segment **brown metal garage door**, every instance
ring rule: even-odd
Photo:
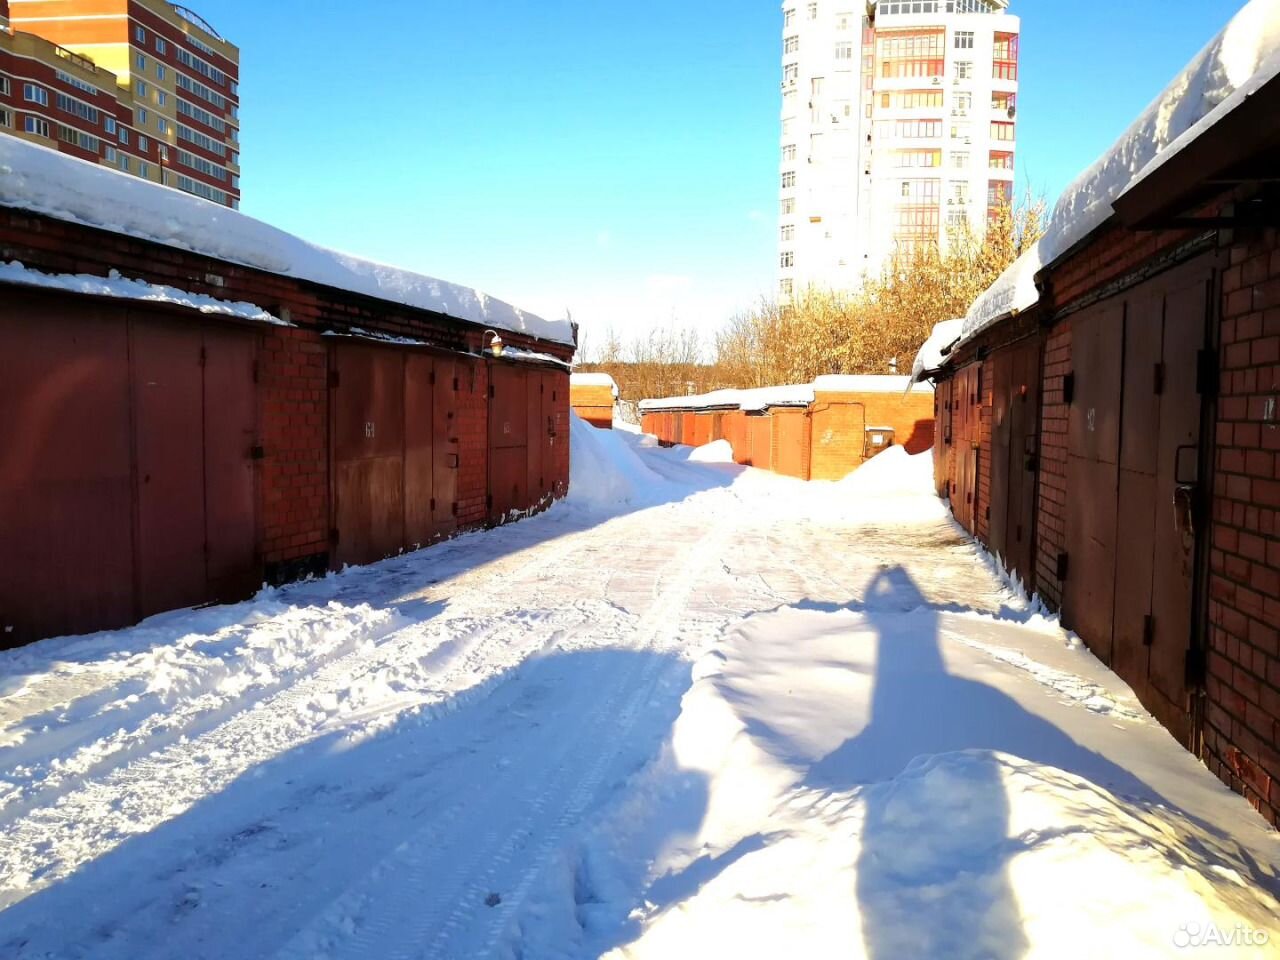
[[[988,540],[990,549],[1002,558],[1007,569],[1014,572],[1029,588],[1033,554],[1033,534],[1035,507],[1035,474],[1040,392],[1040,348],[1038,340],[1029,340],[1004,349],[993,356],[991,497]]]
[[[124,308],[60,296],[6,290],[0,307],[0,432],[7,440],[0,450],[0,543],[4,543],[0,584],[1,644],[19,643],[50,635],[121,626],[173,607],[245,597],[258,581],[256,498],[252,455],[256,433],[256,396],[252,373],[258,336],[184,314]]]
[[[1198,466],[1201,461],[1202,405],[1197,375],[1198,352],[1204,348],[1212,310],[1213,262],[1203,259],[1160,276],[1090,311],[1072,323],[1075,396],[1069,420],[1068,519],[1069,574],[1064,592],[1064,620],[1135,689],[1143,703],[1186,744],[1193,738],[1193,706],[1188,685],[1188,653],[1195,641],[1193,585],[1197,555]]]
[[[530,419],[528,410],[530,377],[538,377],[537,373],[502,364],[490,364],[489,437],[489,521],[495,524],[503,523],[528,509],[528,472]]]

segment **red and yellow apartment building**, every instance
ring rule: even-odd
[[[196,14],[185,8],[157,0],[0,0],[0,135],[12,135],[235,208],[239,206],[239,51]]]

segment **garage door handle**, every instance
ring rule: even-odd
[[[1175,486],[1173,497],[1174,517],[1174,529],[1187,541],[1194,541],[1195,534],[1194,508],[1196,487],[1192,484],[1179,484]]]

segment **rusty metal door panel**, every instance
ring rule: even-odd
[[[564,496],[568,489],[569,479],[569,459],[568,455],[569,433],[569,377],[567,373],[549,372],[544,375],[550,400],[549,412],[552,434],[548,441],[549,459],[543,466],[548,472],[551,491],[558,497]]]
[[[369,563],[397,553],[405,544],[404,507],[405,378],[403,353],[395,349],[343,343],[335,345],[332,364],[337,376],[330,403],[332,431],[334,529],[338,535],[332,559],[336,565]]]
[[[435,377],[435,359],[425,354],[407,354],[404,358],[404,527],[405,545],[414,547],[426,545],[437,539],[434,497],[434,436],[436,425],[434,413]]]
[[[1090,460],[1114,464],[1118,462],[1122,349],[1124,330],[1124,303],[1117,301],[1108,301],[1080,314],[1072,323],[1072,375],[1074,379],[1074,397],[1068,415],[1068,443],[1070,454]]]
[[[1117,509],[1117,468],[1115,464],[1095,462],[1081,457],[1069,457],[1067,467],[1068,510],[1066,537],[1069,565],[1063,600],[1063,625],[1078,632],[1093,652],[1106,663],[1111,662],[1115,582],[1115,544]]]
[[[207,322],[204,328],[204,448],[208,600],[231,601],[247,598],[261,582],[257,552],[258,535],[256,474],[252,452],[257,443],[257,398],[253,372],[260,338],[256,334]]]
[[[135,546],[139,615],[143,617],[162,611],[199,604],[207,599],[204,486],[205,475],[203,441],[204,402],[201,369],[202,334],[199,324],[141,319],[135,314],[130,319],[131,372],[135,428],[137,518]]]
[[[1192,638],[1193,581],[1198,531],[1195,506],[1196,462],[1201,434],[1202,398],[1197,391],[1197,352],[1205,346],[1213,282],[1208,267],[1191,265],[1168,278],[1162,361],[1165,367],[1165,388],[1161,397],[1155,499],[1154,571],[1152,600],[1153,632],[1150,666],[1150,685],[1169,702],[1167,712],[1154,703],[1150,708],[1185,743],[1190,735],[1189,705],[1186,681],[1186,657]]]
[[[1150,476],[1155,473],[1159,427],[1160,396],[1157,390],[1164,378],[1161,361],[1164,317],[1164,297],[1159,290],[1144,289],[1135,292],[1128,302],[1124,324],[1123,386],[1120,446],[1120,466],[1124,469]]]
[[[541,371],[530,371],[527,381],[527,433],[528,441],[526,487],[526,507],[530,509],[540,506],[551,491],[554,468],[554,452],[552,444],[555,433],[555,414],[552,399],[554,387],[551,374]]]
[[[335,526],[339,534],[335,552],[335,565],[372,563],[397,553],[403,545],[403,465],[400,457],[379,457],[338,462],[335,466]]]
[[[402,455],[404,438],[404,387],[403,354],[391,348],[342,343],[334,346],[333,368],[337,375],[337,403],[333,404],[334,455],[337,460],[344,461]]]
[[[772,419],[768,414],[757,416],[748,416],[747,421],[751,442],[751,465],[761,469],[772,470]]]
[[[130,547],[133,526],[127,323],[123,310],[41,294],[24,294],[8,289],[0,301],[0,464],[0,648],[53,635],[126,625],[134,619],[133,559]]]
[[[934,472],[935,488],[939,496],[944,497],[949,496],[949,484],[947,478],[947,459],[949,452],[950,429],[949,408],[951,381],[947,380],[937,384],[935,391],[935,417],[939,428],[935,432],[934,463]]]
[[[502,447],[490,450],[490,490],[491,504],[488,517],[492,523],[504,523],[513,518],[513,514],[523,512],[527,507],[526,447]]]
[[[1015,469],[1012,445],[1013,438],[1012,407],[1017,386],[1014,376],[1014,355],[1017,348],[1011,347],[997,352],[992,361],[992,413],[991,426],[990,515],[988,521],[988,547],[1007,564],[1009,549],[1007,534],[1009,513],[1008,509],[1012,473]]]
[[[431,435],[432,447],[433,530],[436,536],[447,536],[457,529],[456,508],[460,462],[460,442],[458,412],[458,364],[451,359],[437,358],[433,361],[434,377],[432,406],[433,428]]]
[[[489,430],[488,475],[489,520],[492,524],[506,522],[513,512],[527,510],[528,484],[528,372],[495,362],[489,366],[489,405],[488,414]]]
[[[1111,667],[1139,692],[1146,683],[1148,664],[1146,637],[1152,582],[1152,546],[1156,456],[1159,416],[1156,372],[1160,362],[1163,319],[1163,297],[1157,292],[1138,290],[1130,297],[1125,311],[1122,392],[1121,402],[1115,578],[1115,599]]]
[[[489,369],[490,396],[489,408],[490,448],[526,447],[528,440],[527,397],[527,372],[494,362]]]
[[[1006,563],[1010,570],[1015,571],[1028,589],[1033,587],[1036,474],[1039,452],[1039,427],[1041,380],[1040,347],[1039,341],[1026,341],[1016,349],[1013,359],[1013,390],[1010,405],[1010,449],[1008,517],[1006,523]]]

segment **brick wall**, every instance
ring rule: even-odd
[[[1263,237],[1231,248],[1230,266],[1223,275],[1219,401],[1211,541],[1208,673],[1204,742],[1205,760],[1220,778],[1247,797],[1274,825],[1280,825],[1280,565],[1280,367],[1280,248],[1275,231],[1267,231]]]
[[[260,437],[264,455],[260,471],[263,557],[269,579],[279,582],[303,572],[321,572],[327,565],[323,558],[328,549],[329,505],[327,442],[328,418],[328,350],[321,337],[310,331],[275,327],[263,337],[258,359]]]
[[[1071,327],[1069,321],[1057,325],[1047,336],[1042,382],[1037,513],[1036,569],[1033,588],[1054,610],[1061,606],[1063,585],[1057,574],[1057,556],[1066,550],[1066,527],[1068,427],[1068,411],[1064,391],[1065,378],[1071,371]]]

